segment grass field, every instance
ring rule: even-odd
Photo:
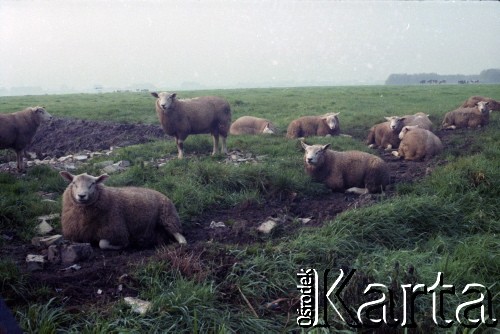
[[[307,332],[297,325],[295,310],[300,297],[297,274],[300,268],[330,269],[337,275],[339,268],[357,269],[356,281],[346,298],[354,306],[362,304],[362,290],[368,282],[377,282],[393,288],[408,283],[435,284],[438,271],[443,273],[445,283],[456,286],[455,293],[447,297],[444,307],[448,319],[454,319],[452,327],[444,330],[433,324],[431,294],[416,299],[417,319],[415,329],[395,328],[401,332],[486,332],[494,330],[484,325],[476,329],[466,329],[454,318],[456,306],[478,295],[463,296],[462,291],[467,283],[479,283],[490,290],[496,317],[500,315],[498,279],[500,272],[500,116],[494,112],[489,127],[479,130],[462,130],[452,134],[444,152],[433,160],[436,166],[431,174],[418,182],[396,184],[394,196],[377,196],[375,205],[348,210],[314,228],[302,228],[289,233],[282,231],[250,244],[217,243],[190,245],[183,252],[171,247],[158,249],[155,260],[132,264],[130,273],[139,297],[153,303],[152,311],[143,316],[134,313],[120,301],[88,307],[84,312],[72,313],[65,305],[65,300],[42,282],[33,281],[23,267],[8,256],[10,241],[0,238],[0,294],[12,309],[23,330],[28,333],[164,333],[254,333]],[[173,160],[160,169],[143,164],[148,159],[177,154],[174,142],[165,140],[123,148],[116,153],[116,158],[132,161],[131,169],[110,178],[108,185],[136,185],[150,187],[165,193],[174,201],[186,229],[193,228],[199,216],[248,202],[263,206],[269,201],[279,201],[294,193],[311,198],[324,196],[327,192],[323,186],[312,182],[303,174],[301,145],[283,137],[289,122],[302,115],[340,112],[341,132],[353,137],[309,138],[307,143],[330,143],[335,150],[357,149],[372,152],[362,143],[369,128],[387,116],[427,112],[435,125],[439,125],[445,113],[456,108],[471,94],[500,98],[500,85],[442,85],[438,86],[389,86],[286,88],[177,92],[181,98],[212,94],[225,97],[233,108],[233,120],[246,114],[270,119],[281,129],[281,135],[272,137],[230,136],[227,147],[266,156],[262,163],[237,166],[221,163],[224,157],[210,157],[211,141],[208,136],[189,136],[185,143],[185,152],[208,152],[183,160]],[[0,172],[0,235],[13,230],[23,243],[30,243],[37,216],[61,211],[60,197],[66,185],[55,170],[45,167],[30,168],[24,177]],[[157,124],[153,98],[147,92],[9,97],[0,97],[0,113],[20,110],[28,106],[43,105],[53,116],[122,122]],[[318,328],[310,332],[356,331],[333,316],[330,307],[330,328]],[[265,304],[284,298],[289,308],[275,312]],[[40,202],[38,191],[59,193],[56,202]],[[83,172],[98,174],[97,159]],[[233,266],[223,272],[218,269],[229,257]],[[174,264],[176,260],[189,262],[189,272]],[[478,308],[470,312],[471,318],[478,317]],[[398,299],[395,305],[399,313],[403,303]]]

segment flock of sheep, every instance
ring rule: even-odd
[[[63,170],[60,174],[69,184],[63,195],[61,222],[64,238],[76,242],[89,242],[103,249],[119,249],[131,246],[138,247],[147,247],[169,241],[175,241],[181,244],[186,243],[177,211],[170,199],[158,192],[150,189],[133,187],[116,188],[105,186],[106,174],[96,177],[86,174],[74,175]],[[244,115],[231,124],[231,111],[229,103],[220,97],[210,96],[191,99],[178,99],[176,93],[152,92],[152,96],[156,98],[156,112],[165,133],[175,138],[179,160],[184,156],[183,142],[191,134],[211,133],[213,140],[213,154],[219,153],[219,138],[222,142],[222,152],[227,154],[227,135],[257,134],[274,134],[278,131],[270,120]],[[361,194],[382,192],[390,182],[388,167],[379,156],[359,151],[349,151],[341,152],[330,150],[329,145],[309,145],[301,141],[304,152],[305,171],[313,180],[323,183],[334,191]],[[374,125],[370,130],[367,139],[368,146],[392,150],[394,155],[409,160],[427,159],[441,152],[443,146],[439,138],[432,132],[433,124],[425,113],[411,115],[386,117],[386,122]],[[25,148],[29,145],[40,123],[51,119],[51,115],[42,107],[31,107],[19,112],[8,114],[0,114],[0,149],[11,148],[17,153],[17,170],[24,171],[23,157]],[[442,129],[472,128],[486,126],[489,122],[490,110],[500,111],[500,103],[492,99],[473,95],[456,110],[445,113]],[[287,138],[301,138],[313,136],[331,136],[340,135],[339,113],[329,113],[322,116],[304,116],[292,121],[287,128]]]

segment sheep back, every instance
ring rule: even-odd
[[[80,204],[75,199],[72,184],[68,185],[63,195],[61,222],[63,235],[66,239],[78,242],[89,242],[95,245],[103,239],[109,240],[110,244],[125,247],[131,246],[140,248],[149,247],[172,240],[174,234],[182,232],[180,220],[174,205],[166,196],[152,189],[133,187],[116,188],[97,183],[94,200],[86,204]]]
[[[433,130],[433,124],[428,115],[422,112],[419,112],[413,115],[406,115],[401,117],[404,118],[403,125],[406,126],[413,126],[415,125],[423,129],[425,129],[431,131]]]
[[[332,136],[340,134],[340,128],[338,118],[335,114],[328,114],[320,116],[304,116],[292,121],[289,125],[287,129],[287,138],[297,138],[313,136],[325,136],[330,135]],[[329,127],[325,118],[330,115],[334,115],[336,120],[336,125],[333,129]]]
[[[412,126],[403,128],[402,132],[403,136],[398,151],[398,156],[404,157],[405,160],[421,160],[428,159],[442,152],[443,146],[441,141],[435,134],[428,130]]]
[[[376,193],[384,190],[390,181],[389,172],[386,163],[380,158],[374,155],[364,152],[358,151],[349,151],[341,152],[325,149],[320,156],[317,163],[313,165],[307,162],[306,154],[304,157],[305,161],[305,171],[315,181],[323,183],[334,192],[344,192],[352,187],[365,188],[371,193]]]
[[[478,102],[483,101],[489,102],[488,106],[490,110],[495,111],[500,111],[500,102],[497,101],[491,98],[482,96],[472,96],[465,100],[464,103],[460,106],[463,108],[472,108],[476,106]]]
[[[242,116],[233,122],[230,128],[230,134],[235,135],[243,135],[245,134],[254,135],[266,133],[276,133],[276,128],[273,123],[266,119],[250,116]]]

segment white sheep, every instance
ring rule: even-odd
[[[340,134],[340,123],[338,117],[339,113],[328,113],[321,116],[304,116],[294,120],[290,123],[287,129],[287,138],[297,138],[313,136],[325,136],[330,135],[332,136]]]
[[[266,119],[250,116],[242,116],[233,122],[230,128],[230,135],[242,135],[247,134],[251,135],[264,134],[275,134],[277,130],[273,123]]]
[[[210,133],[213,138],[213,150],[212,155],[218,154],[219,148],[219,136],[222,137],[222,152],[227,154],[226,139],[228,135],[231,123],[231,111],[229,103],[225,100],[219,97],[213,96],[207,96],[190,99],[177,99],[177,94],[164,92],[158,93],[152,91],[151,95],[156,98],[156,111],[160,122],[166,134],[175,137],[179,159],[183,159],[183,141],[191,134],[197,134]]]
[[[432,131],[433,127],[433,122],[429,119],[429,115],[422,112],[419,112],[413,115],[406,115],[401,117],[404,119],[403,125],[404,123],[404,126],[417,126],[423,129],[428,129],[426,130]]]
[[[118,188],[105,186],[103,182],[109,177],[105,174],[95,177],[85,173],[75,176],[68,172],[63,171],[59,174],[70,183],[63,194],[61,221],[63,235],[66,239],[76,242],[84,242],[94,244],[98,244],[101,249],[121,249],[129,246],[138,247],[149,247],[163,243],[173,238],[180,244],[185,244],[186,240],[183,235],[179,217],[174,205],[166,196],[157,191],[145,188],[129,187]]]
[[[327,149],[331,144],[323,145],[308,145],[301,141],[301,144],[305,151],[304,160],[306,173],[310,175],[313,180],[324,183],[329,188],[336,192],[344,192],[360,194],[373,193],[384,191],[390,180],[388,169],[386,163],[380,158],[371,154],[359,151],[350,151],[340,152]]]
[[[392,116],[384,118],[388,121],[381,123],[377,124],[371,127],[368,134],[366,142],[369,147],[374,148],[380,147],[385,149],[390,150],[399,146],[400,139],[399,138],[399,133],[404,125],[405,117]]]
[[[442,128],[446,130],[446,129],[469,128],[481,127],[489,124],[489,118],[490,114],[489,107],[489,102],[485,101],[479,101],[475,107],[471,108],[460,108],[446,113],[443,120],[442,124]]]
[[[29,107],[22,111],[6,114],[0,114],[0,149],[12,148],[16,152],[17,158],[17,168],[19,172],[24,171],[24,164],[23,157],[25,153],[25,148],[30,145],[35,134],[41,122],[51,120],[52,116],[42,107]]]
[[[442,151],[443,147],[441,140],[432,132],[415,125],[416,126],[404,126],[399,135],[401,140],[398,151],[392,151],[393,155],[404,158],[406,160],[414,160],[412,161],[428,159],[438,154]]]

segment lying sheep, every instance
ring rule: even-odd
[[[429,115],[422,112],[419,112],[413,115],[406,115],[401,117],[404,119],[403,125],[404,123],[404,126],[414,126],[414,125],[427,130],[432,131],[433,127],[433,122],[429,119]]]
[[[490,111],[500,111],[500,102],[488,97],[478,96],[471,96],[460,106],[463,108],[472,108],[476,106],[478,102],[482,101],[489,102],[488,106]]]
[[[63,194],[61,222],[63,235],[66,239],[76,242],[87,242],[93,244],[98,244],[101,249],[121,249],[129,246],[140,247],[150,247],[164,242],[173,237],[179,244],[185,244],[186,240],[181,233],[182,229],[177,211],[170,199],[157,191],[145,188],[128,187],[118,188],[105,186],[103,182],[109,177],[105,174],[95,177],[85,173],[75,176],[68,172],[63,171],[59,174],[70,183]]]
[[[442,128],[446,130],[446,129],[469,128],[481,127],[489,124],[489,102],[483,101],[479,101],[476,107],[472,108],[459,108],[453,111],[451,111],[445,114],[442,124]]]
[[[161,93],[152,92],[151,95],[156,98],[156,111],[160,122],[166,134],[175,137],[179,159],[183,159],[183,141],[191,134],[195,134],[210,133],[213,138],[213,150],[212,155],[218,154],[219,146],[219,136],[222,136],[222,152],[227,154],[226,140],[231,124],[231,111],[229,103],[225,100],[219,97],[211,96],[200,97],[191,99],[177,99],[176,93],[161,92]]]
[[[328,113],[321,116],[304,116],[292,121],[289,125],[287,131],[287,138],[298,138],[311,136],[315,136],[340,135],[340,126],[338,117],[339,113]]]
[[[275,134],[277,131],[276,127],[269,120],[261,118],[250,116],[242,116],[232,123],[230,130],[230,135],[242,135],[247,134],[251,135],[264,134]]]
[[[390,150],[399,146],[400,141],[399,137],[399,133],[404,125],[405,117],[392,116],[384,118],[388,121],[386,122],[380,123],[373,126],[369,131],[366,142],[369,147],[374,148],[380,147],[385,149]]]
[[[359,151],[352,151],[340,152],[328,150],[330,144],[324,145],[308,145],[301,141],[301,144],[305,151],[304,159],[306,172],[316,181],[324,183],[335,192],[346,192],[359,194],[374,193],[383,191],[388,184],[390,179],[388,169],[386,163],[380,158],[371,154]]]
[[[30,107],[22,111],[6,114],[0,114],[0,149],[12,148],[16,152],[17,158],[17,168],[19,172],[24,171],[24,164],[23,157],[25,153],[25,148],[30,145],[35,134],[41,122],[51,120],[52,116],[42,107]]]
[[[443,148],[442,142],[435,134],[428,130],[420,128],[416,126],[404,126],[399,135],[401,142],[398,151],[394,151],[393,155],[404,158],[406,160],[421,160],[428,159],[440,153]]]

